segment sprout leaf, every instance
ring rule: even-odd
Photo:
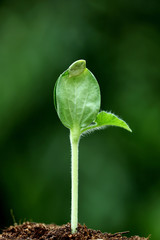
[[[102,111],[100,112],[99,112],[95,121],[91,125],[87,127],[82,129],[81,133],[84,133],[89,131],[101,129],[108,126],[115,126],[123,128],[131,132],[132,132],[132,131],[127,124],[127,123],[118,117],[116,115],[109,112]]]
[[[57,113],[61,121],[66,127],[70,129],[77,128],[81,129],[90,125],[96,118],[100,108],[100,91],[98,83],[96,79],[92,73],[86,68],[86,64],[85,60],[78,60],[71,65],[65,72],[60,75],[56,83],[54,90],[54,102]]]

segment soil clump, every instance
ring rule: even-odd
[[[0,235],[0,240],[11,240],[9,239],[18,240],[38,240],[36,239],[43,240],[84,240],[95,239],[102,240],[100,239],[107,240],[149,240],[149,238],[140,237],[138,236],[126,237],[125,235],[129,233],[128,231],[124,232],[119,232],[114,234],[108,233],[103,233],[100,231],[89,229],[84,225],[79,224],[77,233],[73,234],[71,234],[71,227],[70,223],[60,226],[52,224],[48,224],[48,225],[42,223],[38,223],[26,222],[24,224],[11,226],[3,231]]]

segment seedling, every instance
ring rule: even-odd
[[[54,102],[57,113],[62,123],[66,127],[70,130],[71,153],[71,177],[72,181],[71,202],[71,229],[72,233],[75,233],[78,225],[78,153],[80,137],[87,132],[91,132],[98,129],[102,129],[108,126],[116,126],[121,127],[129,131],[131,131],[127,123],[115,115],[109,112],[103,111],[99,112],[100,108],[101,100],[100,89],[97,81],[93,74],[86,68],[86,60],[78,60],[71,65],[67,70],[60,75],[55,85],[54,90]]]

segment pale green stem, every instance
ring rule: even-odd
[[[78,230],[75,229],[78,227],[78,151],[79,141],[80,135],[78,129],[74,129],[76,130],[71,130],[70,133],[71,149],[72,153],[71,162],[71,180],[72,184],[71,199],[71,232],[74,233]]]

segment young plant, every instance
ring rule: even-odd
[[[72,182],[71,205],[71,229],[72,233],[75,233],[77,228],[78,222],[78,154],[80,135],[99,129],[102,129],[107,126],[116,126],[121,127],[131,132],[131,130],[124,120],[109,112],[103,111],[99,112],[101,100],[100,89],[97,81],[93,74],[86,68],[86,60],[78,60],[71,65],[67,70],[60,75],[55,85],[54,90],[54,102],[57,113],[61,121],[65,127],[69,128],[70,132],[71,152],[72,150],[71,161],[71,178]]]

